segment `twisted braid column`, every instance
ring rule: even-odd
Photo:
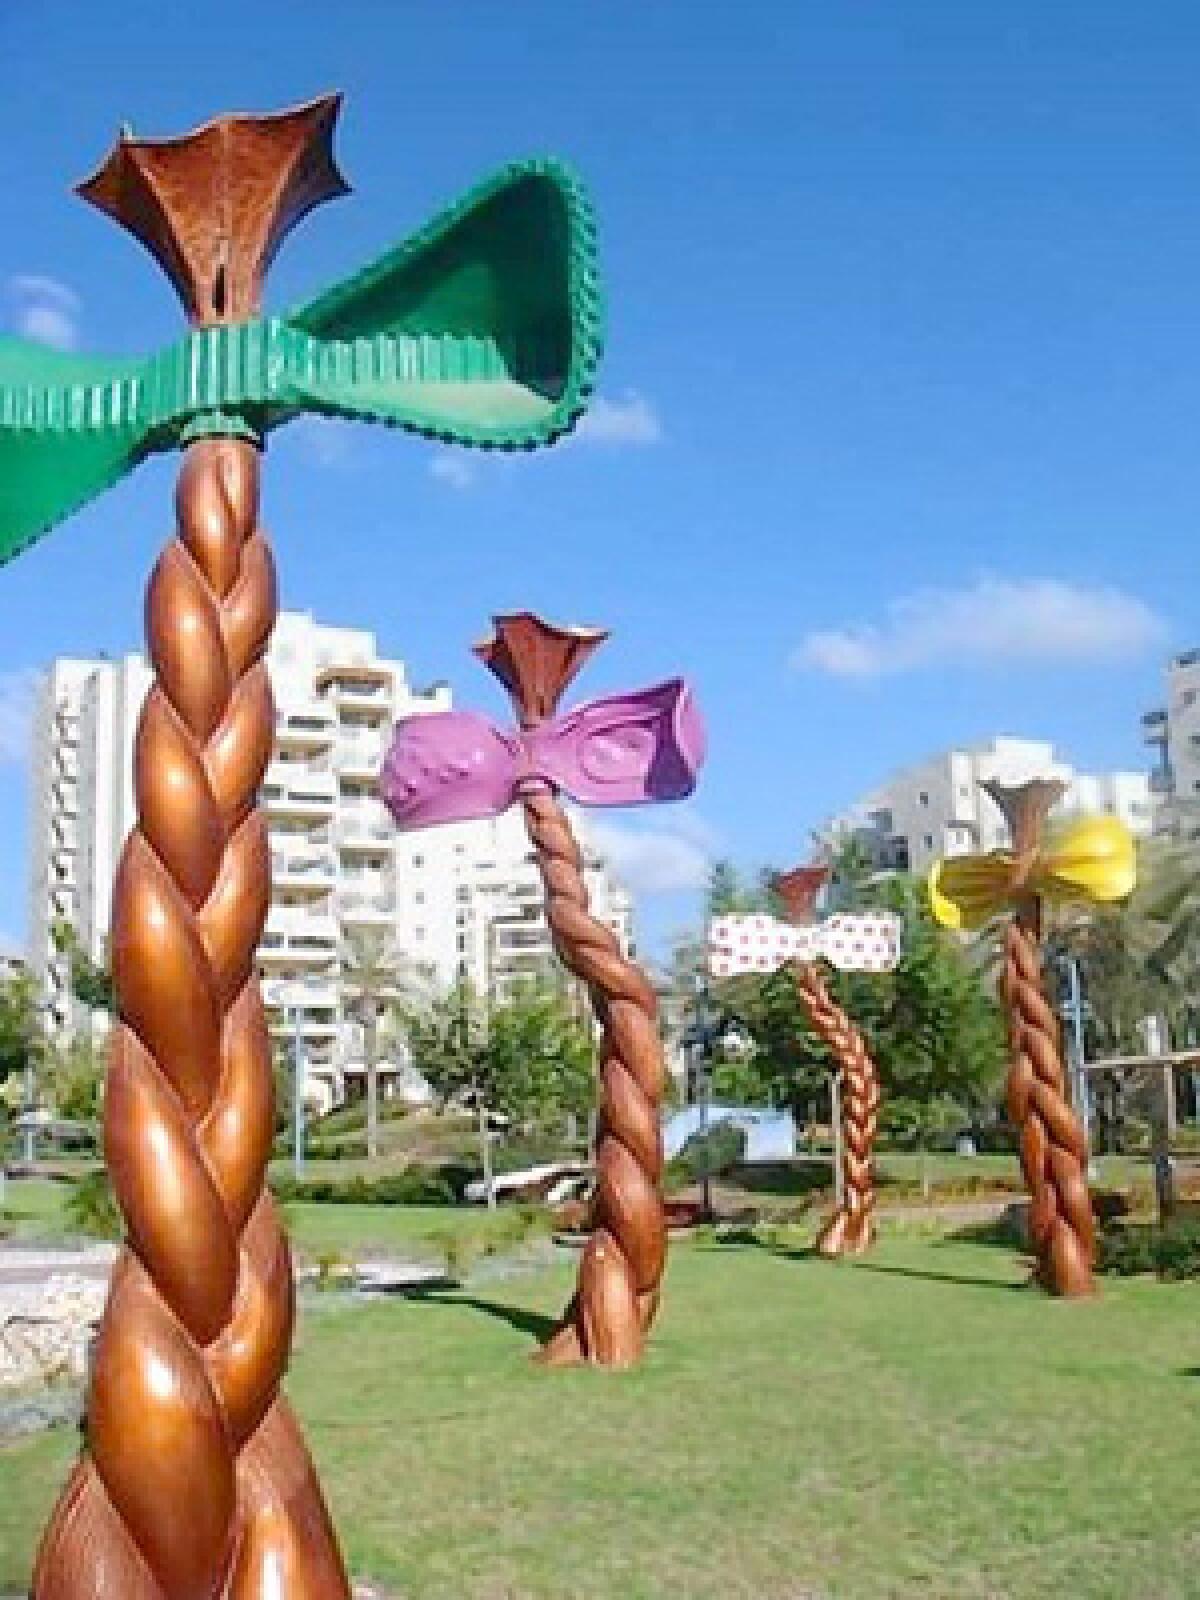
[[[114,892],[112,950],[120,1019],[113,1035],[105,1096],[105,1150],[128,1243],[115,1271],[96,1353],[87,1410],[87,1445],[45,1534],[33,1582],[35,1600],[336,1600],[349,1594],[337,1546],[299,1430],[279,1392],[292,1335],[293,1291],[289,1251],[264,1180],[274,1127],[269,1042],[253,960],[270,899],[268,836],[255,800],[273,742],[273,706],[264,656],[276,613],[274,572],[267,544],[257,525],[259,457],[246,440],[206,438],[188,448],[177,493],[178,532],[155,566],[147,599],[148,645],[156,677],[141,715],[135,747],[136,826],[125,847]]]
[[[1058,1022],[1044,994],[1037,910],[1031,908],[1014,917],[1006,932],[1000,991],[1007,1018],[1011,1057],[1006,1089],[1008,1115],[1018,1132],[1020,1159],[1030,1196],[1029,1229],[1037,1281],[1051,1293],[1074,1298],[1094,1292],[1095,1227],[1087,1181],[1088,1149],[1082,1127],[1067,1097]]]
[[[874,1152],[880,1100],[879,1074],[860,1031],[832,997],[818,965],[806,962],[793,965],[796,988],[811,1024],[831,1050],[842,1076],[841,1107],[842,1157],[844,1201],[818,1234],[817,1249],[827,1257],[864,1253],[874,1241]]]
[[[601,1028],[596,1190],[592,1215],[592,1234],[582,1254],[576,1291],[561,1325],[542,1349],[540,1360],[556,1366],[582,1363],[624,1368],[638,1362],[658,1304],[666,1256],[666,1225],[660,1186],[663,1158],[659,1113],[665,1074],[654,991],[642,972],[622,955],[616,936],[590,914],[580,851],[562,807],[549,788],[529,786],[521,800],[545,890],[547,918],[557,952],[567,968],[586,983]]]

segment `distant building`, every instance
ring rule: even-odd
[[[1146,713],[1142,719],[1143,740],[1155,753],[1156,759],[1150,780],[1152,790],[1159,801],[1157,824],[1160,831],[1171,833],[1178,831],[1185,808],[1200,809],[1200,649],[1194,649],[1171,658],[1167,668],[1167,696],[1165,705]]]
[[[1067,791],[1054,815],[1108,813],[1117,816],[1139,837],[1152,832],[1153,802],[1149,777],[1141,773],[1080,774],[1059,758],[1048,742],[999,737],[980,747],[948,750],[893,775],[886,783],[826,826],[829,836],[858,839],[878,868],[925,873],[937,858],[997,849],[1009,843],[1007,827],[996,805],[979,785],[983,779],[1015,784],[1032,777],[1056,777],[1067,783]]]
[[[362,1084],[361,1036],[343,1004],[341,973],[347,938],[357,930],[382,931],[415,973],[440,986],[465,978],[480,994],[503,999],[520,977],[543,970],[554,960],[537,875],[519,808],[495,820],[450,825],[420,834],[398,834],[376,793],[376,778],[395,720],[450,708],[449,687],[412,688],[402,661],[380,657],[371,632],[322,625],[307,614],[282,614],[268,656],[277,706],[276,748],[261,791],[270,837],[273,885],[271,908],[257,958],[275,1036],[290,1039],[298,1025],[307,1066],[306,1093],[321,1106],[337,1102]],[[68,972],[52,938],[56,921],[69,922],[92,959],[104,960],[114,878],[124,839],[133,825],[132,752],[137,719],[152,676],[143,656],[131,654],[116,660],[57,660],[43,681],[34,717],[28,959],[41,984],[50,1026],[67,1032],[81,1021],[71,997]],[[632,901],[590,845],[580,825],[593,910],[631,949]],[[399,1058],[385,1068],[388,1079],[401,1088],[409,1065]]]

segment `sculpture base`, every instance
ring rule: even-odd
[[[816,1239],[815,1246],[817,1253],[830,1259],[861,1255],[871,1248],[875,1240],[876,1232],[873,1220],[869,1213],[847,1211],[843,1208],[838,1210],[823,1226]]]

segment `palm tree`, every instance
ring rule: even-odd
[[[378,1072],[380,1053],[380,1026],[385,1016],[407,996],[424,988],[427,973],[399,953],[390,935],[383,930],[357,929],[348,932],[343,943],[341,979],[345,1011],[362,1027],[367,1107],[366,1130],[366,1152],[369,1160],[377,1158],[379,1141]]]

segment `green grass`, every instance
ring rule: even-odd
[[[929,1600],[1180,1600],[1197,1592],[1194,1469],[1200,1437],[1200,1287],[1133,1280],[1109,1281],[1095,1303],[1055,1303],[1023,1287],[1024,1264],[1003,1250],[889,1231],[871,1260],[842,1267],[749,1245],[690,1244],[674,1251],[664,1312],[645,1368],[633,1374],[542,1373],[527,1362],[535,1331],[560,1307],[571,1280],[563,1269],[505,1281],[478,1292],[359,1308],[336,1298],[305,1303],[290,1389],[309,1433],[354,1572],[423,1600],[697,1600],[924,1599]],[[65,1431],[0,1450],[0,1590],[22,1588],[36,1535],[68,1463],[74,1439]]]
[[[4,1202],[0,1207],[0,1240],[35,1242],[42,1239],[55,1240],[71,1231],[65,1208],[73,1187],[68,1183],[39,1178],[6,1179]]]

